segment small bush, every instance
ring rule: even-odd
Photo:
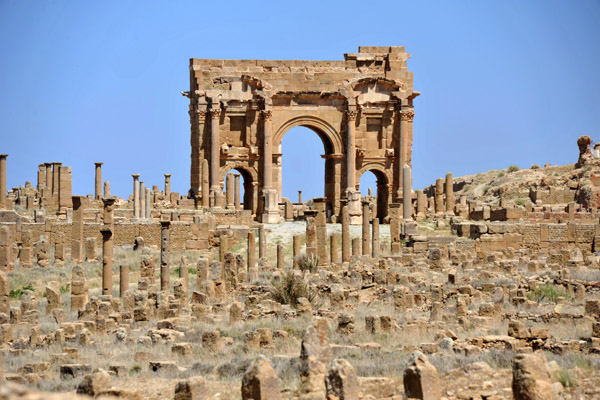
[[[535,169],[539,169],[541,167],[537,164],[532,164],[530,168],[530,169],[535,170]]]
[[[35,291],[33,287],[31,285],[28,285],[24,286],[20,289],[10,290],[9,295],[10,298],[17,299],[21,299],[23,292],[27,290],[34,292]]]
[[[552,303],[556,303],[559,297],[567,297],[568,299],[568,294],[566,292],[558,290],[554,285],[548,285],[544,285],[537,288],[534,291],[527,294],[528,299],[533,300],[537,302],[542,302],[540,301],[546,300]]]
[[[272,299],[282,304],[288,304],[296,308],[299,298],[304,297],[308,299],[311,303],[315,299],[316,293],[310,290],[306,282],[300,277],[295,275],[291,270],[282,275],[281,280],[273,283],[273,288],[271,291]]]
[[[140,365],[136,364],[135,364],[130,368],[129,373],[129,375],[133,375],[137,374],[141,372],[142,368]]]
[[[519,166],[515,165],[510,165],[507,170],[508,174],[509,173],[515,172],[520,170]]]
[[[483,195],[486,195],[491,188],[490,186],[485,186],[483,190]]]
[[[499,172],[501,173],[498,173],[497,177],[500,178],[505,176],[505,173],[503,172]]]
[[[515,204],[520,206],[524,206],[525,204],[525,199],[519,198],[515,200]]]
[[[308,271],[312,273],[316,272],[318,264],[318,256],[314,255],[300,254],[302,255],[297,256],[294,261],[295,261],[301,271]]]
[[[565,369],[561,369],[556,373],[557,377],[556,375],[557,380],[561,383],[563,387],[567,388],[575,386],[575,380],[571,375],[569,371]]]
[[[66,294],[70,293],[70,284],[68,283],[65,285],[60,287],[60,290],[61,294]]]

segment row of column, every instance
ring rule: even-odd
[[[144,182],[139,180],[140,174],[132,174],[133,180],[133,218],[138,219],[148,220],[152,218],[151,214],[152,200],[150,188],[146,188]],[[165,197],[167,200],[170,196],[170,180],[171,174],[164,174],[165,178]]]

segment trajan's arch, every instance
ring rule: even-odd
[[[281,141],[286,132],[296,126],[304,126],[314,131],[323,141],[325,152],[325,194],[328,213],[339,217],[342,200],[348,200],[351,219],[360,215],[359,179],[362,173],[372,170],[378,178],[378,203],[383,206],[402,199],[402,164],[411,165],[412,142],[413,100],[420,93],[413,90],[413,75],[407,68],[408,55],[403,47],[360,47],[358,53],[344,55],[344,61],[258,60],[226,60],[190,59],[190,91],[184,93],[190,100],[189,112],[191,125],[191,182],[190,195],[201,200],[204,206],[219,206],[223,204],[222,184],[225,172],[235,168],[243,175],[245,188],[244,205],[266,223],[278,222],[281,197]]]

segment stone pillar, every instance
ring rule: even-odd
[[[234,174],[234,206],[236,210],[240,210],[241,208],[241,200],[240,202],[241,195],[240,178],[240,174]]]
[[[13,269],[14,265],[12,255],[12,245],[13,243],[11,233],[7,225],[0,226],[0,271],[9,271]]]
[[[352,255],[355,256],[361,256],[361,239],[359,238],[355,238],[353,239],[352,240]]]
[[[266,257],[266,238],[265,231],[263,226],[259,226],[259,259],[262,258]]]
[[[72,201],[72,180],[71,167],[62,167],[62,165],[59,169],[59,182],[58,203],[59,209],[73,208]]]
[[[315,217],[315,223],[317,238],[317,244],[318,266],[324,266],[328,265],[329,256],[327,250],[327,229],[326,224],[327,220],[326,211],[326,198],[315,198],[314,201],[315,210],[317,211],[317,215]]]
[[[453,188],[453,176],[451,172],[446,174],[445,184],[446,204],[446,213],[454,215],[455,199]]]
[[[439,214],[443,214],[444,210],[443,197],[444,185],[444,181],[441,177],[436,180],[435,187],[435,214],[439,216]]]
[[[301,239],[299,235],[293,235],[293,269],[297,269],[298,268],[298,264],[297,257],[300,255]]]
[[[33,256],[32,241],[31,232],[27,230],[21,231],[21,237],[22,247],[20,253],[20,261],[19,268],[33,268]]]
[[[103,266],[102,283],[102,295],[112,295],[112,286],[113,246],[114,214],[114,209],[115,199],[103,199],[104,209],[104,224],[101,230],[103,238],[103,253],[102,262]]]
[[[213,108],[209,111],[211,120],[211,140],[210,163],[210,197],[213,202],[212,206],[216,206],[215,201],[217,195],[221,190],[219,179],[220,159],[220,133],[219,129],[221,109],[219,103],[211,105]]]
[[[379,219],[377,218],[373,218],[372,223],[372,257],[375,258],[379,258],[380,254],[379,233]]]
[[[132,174],[133,180],[133,198],[134,196],[133,205],[133,218],[137,220],[140,216],[140,204],[139,195],[140,197],[139,190],[139,174]]]
[[[102,198],[102,173],[101,166],[104,164],[101,162],[96,162],[95,165],[95,199],[98,200]]]
[[[110,198],[111,196],[110,187],[110,183],[109,181],[105,181],[104,184],[104,198]]]
[[[160,290],[170,292],[170,268],[169,263],[170,243],[170,233],[169,229],[170,225],[170,221],[161,221],[161,256],[160,260],[161,264],[160,271]]]
[[[225,187],[226,193],[226,208],[230,210],[235,208],[234,199],[234,178],[232,173],[228,173],[226,176],[226,183]]]
[[[151,205],[152,207],[151,198],[151,190],[150,188],[146,188],[145,191],[146,191],[145,196],[146,196],[145,207],[145,218],[149,220],[151,220]]]
[[[418,190],[416,191],[417,201],[417,218],[424,218],[426,214],[427,210],[427,198],[425,194],[422,190]]]
[[[350,108],[345,112],[346,116],[346,184],[346,192],[355,192],[355,160],[356,156],[355,143],[355,123],[357,115],[357,111],[353,108]]]
[[[141,181],[139,185],[139,218],[143,220],[147,217],[145,215],[146,209],[146,198],[145,194],[146,190],[145,185],[143,181]]]
[[[208,160],[205,158],[202,162],[202,180],[201,184],[202,190],[202,207],[206,208],[210,207],[210,201],[209,168]]]
[[[368,200],[363,200],[362,203],[362,254],[370,256],[371,255],[370,244],[371,246],[370,239],[370,204]]]
[[[341,212],[342,237],[342,262],[349,262],[351,257],[350,224],[348,210],[348,204],[343,202]]]
[[[272,135],[271,126],[272,110],[266,109],[261,111],[263,119],[263,186],[262,190],[263,196],[263,209],[262,223],[279,223],[278,192],[272,186],[272,166],[273,162],[271,136]]]
[[[37,186],[37,190],[40,191],[44,188],[46,187],[46,185],[45,164],[39,164],[38,167]]]
[[[253,278],[257,278],[256,263],[256,251],[255,232],[251,229],[248,233],[247,261],[248,273],[248,281],[251,282],[253,281]]]
[[[397,142],[396,157],[398,161],[398,170],[397,199],[402,198],[403,182],[403,167],[405,164],[410,166],[411,162],[410,158],[412,145],[412,124],[414,116],[414,110],[411,108],[404,108],[399,110],[400,124],[399,140]]]
[[[171,185],[170,181],[171,177],[171,174],[164,174],[165,180],[165,187],[164,189],[165,199],[169,199],[170,197],[171,189]]]
[[[406,163],[403,167],[403,218],[405,221],[412,220],[412,191],[411,172],[411,168]]]
[[[54,162],[52,163],[53,167],[53,172],[52,193],[52,197],[58,197],[59,189],[59,182],[60,166],[63,164],[59,162]]]
[[[0,209],[7,209],[7,176],[6,161],[8,154],[0,154]]]
[[[45,174],[46,176],[46,182],[45,199],[52,197],[53,189],[53,178],[52,163],[44,163],[46,170]]]
[[[121,298],[123,298],[125,293],[129,288],[129,269],[127,265],[120,265],[120,270],[119,293]]]
[[[73,196],[72,199],[73,206],[72,223],[71,253],[71,261],[75,263],[81,263],[83,259],[83,245],[84,241],[83,226],[83,215],[82,196]]]
[[[277,246],[277,269],[279,270],[283,270],[284,268],[284,252],[283,245],[279,244]]]
[[[303,203],[302,198],[302,192],[300,189],[298,192],[298,203],[301,204]]]
[[[391,203],[389,206],[390,228],[391,250],[392,254],[398,254],[401,252],[400,223],[400,203]]]
[[[333,233],[330,237],[330,263],[334,265],[339,263],[339,252],[338,239],[338,235]]]

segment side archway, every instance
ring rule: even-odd
[[[258,171],[254,168],[248,167],[245,162],[238,161],[234,162],[228,162],[220,168],[219,178],[220,176],[220,182],[223,182],[227,173],[231,170],[239,172],[242,177],[243,181],[244,195],[242,201],[244,210],[251,210],[253,215],[255,215],[257,211],[258,201]]]
[[[386,170],[382,165],[372,163],[363,166],[357,175],[359,176],[359,182],[365,172],[370,172],[374,174],[377,182],[376,209],[376,216],[382,223],[387,215],[388,206],[391,196],[391,188],[390,183],[392,178],[390,170]]]

